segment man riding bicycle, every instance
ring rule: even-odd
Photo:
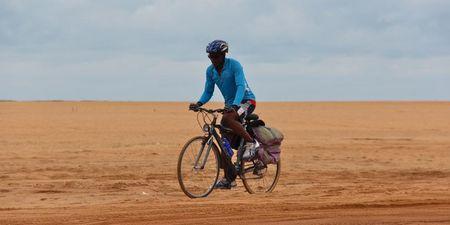
[[[221,40],[215,40],[207,44],[206,51],[212,64],[206,69],[206,79],[204,91],[197,103],[190,103],[189,110],[195,110],[209,101],[213,94],[216,84],[225,99],[225,107],[221,123],[225,126],[233,130],[233,132],[241,137],[245,140],[243,160],[251,160],[256,154],[256,148],[260,145],[257,141],[251,137],[249,133],[245,130],[240,121],[253,112],[256,106],[255,96],[250,89],[245,78],[242,66],[237,60],[225,57],[229,47],[225,41]],[[232,166],[223,159],[222,160],[221,166],[225,173],[225,177],[215,184],[215,188],[227,189],[236,186],[236,174],[232,174],[229,167]]]

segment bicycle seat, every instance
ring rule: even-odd
[[[247,116],[246,116],[245,120],[249,122],[250,121],[258,120],[259,118],[260,117],[256,114],[251,114]]]

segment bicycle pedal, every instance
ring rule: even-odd
[[[239,165],[235,165],[235,169],[237,173],[240,173],[241,169],[241,166]]]

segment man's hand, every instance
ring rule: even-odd
[[[190,103],[189,108],[189,110],[198,111],[198,108],[202,106],[204,104],[200,102],[196,102],[198,103]]]
[[[236,105],[232,105],[230,106],[225,106],[224,111],[225,113],[229,113],[235,111],[233,112],[237,112],[239,108],[240,107]]]

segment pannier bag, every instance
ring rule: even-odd
[[[281,152],[280,145],[267,146],[263,145],[261,146],[260,146],[257,153],[258,153],[258,159],[262,161],[265,164],[276,164],[280,159],[280,154]]]
[[[284,137],[282,133],[277,129],[264,126],[252,127],[255,138],[262,144],[258,150],[258,158],[266,164],[273,164],[277,163],[280,159],[280,155],[281,151],[280,146],[282,141]]]

